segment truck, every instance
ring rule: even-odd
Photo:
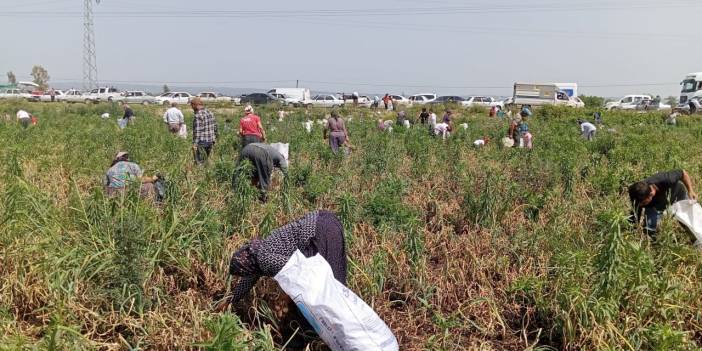
[[[515,105],[529,105],[533,106],[554,105],[563,105],[573,107],[579,107],[579,104],[568,96],[568,94],[560,90],[556,84],[552,83],[522,83],[518,82],[514,84],[514,88],[512,104]]]
[[[577,83],[554,83],[558,88],[561,91],[565,92],[569,97],[573,98],[577,98],[578,96],[578,87]]]
[[[309,89],[305,88],[275,88],[268,91],[267,93],[272,95],[275,94],[280,94],[284,95],[289,102],[295,106],[299,105],[302,101],[311,99],[311,94]]]
[[[676,108],[677,111],[680,111],[692,113],[696,113],[702,111],[702,72],[695,72],[687,74],[681,83],[681,94],[678,105]]]

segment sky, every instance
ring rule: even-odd
[[[679,96],[679,83],[688,72],[702,71],[702,34],[698,29],[702,1],[696,0],[453,0],[263,1],[189,0],[103,0],[94,6],[98,77],[101,85],[145,84],[210,88],[225,87],[260,89],[301,86],[317,91],[413,94],[427,92],[449,95],[510,95],[514,82],[578,82],[580,94],[614,97],[635,92]],[[33,64],[46,67],[54,84],[82,86],[83,0],[0,0],[0,23],[6,35],[0,36],[0,72],[14,71],[20,80],[28,80]]]

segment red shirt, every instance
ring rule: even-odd
[[[244,136],[245,135],[255,135],[262,139],[262,134],[258,127],[260,121],[260,117],[254,114],[248,114],[240,119],[240,128]]]

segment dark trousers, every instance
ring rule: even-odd
[[[211,152],[213,146],[213,142],[201,142],[203,141],[197,143],[197,148],[194,152],[194,156],[196,164],[200,165],[204,163],[208,159]]]
[[[241,138],[241,147],[240,145],[241,150],[249,144],[254,143],[261,143],[262,139],[259,137],[255,135],[243,135]]]
[[[30,119],[28,118],[21,118],[20,121],[22,128],[27,129],[30,123]]]
[[[646,232],[655,239],[655,234],[657,230],[658,224],[663,215],[666,208],[657,208],[653,206],[644,208],[645,228]],[[670,192],[666,195],[669,200],[669,204],[673,204],[676,202],[689,199],[687,189],[681,181],[678,181],[674,187],[670,189]]]

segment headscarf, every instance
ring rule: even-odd
[[[262,273],[257,260],[257,255],[261,242],[260,240],[254,239],[240,248],[240,249],[233,254],[231,260],[230,259],[229,273],[240,277],[248,277],[258,275],[262,275]]]

